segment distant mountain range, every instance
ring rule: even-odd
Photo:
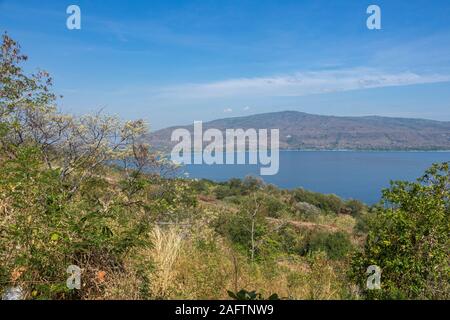
[[[203,131],[212,128],[220,129],[224,134],[225,129],[280,129],[280,149],[285,150],[408,150],[450,150],[450,121],[437,121],[421,119],[397,118],[375,116],[349,117],[316,115],[293,111],[278,112],[259,114],[242,117],[236,117],[221,119],[203,123]],[[192,134],[193,124],[182,126],[176,126],[149,133],[148,140],[155,148],[162,150],[169,150],[177,143],[170,141],[173,130],[180,128],[188,129]]]

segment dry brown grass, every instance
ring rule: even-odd
[[[341,299],[344,288],[344,282],[340,275],[339,266],[326,258],[323,254],[308,258],[298,257],[291,259],[282,259],[278,262],[264,263],[252,263],[249,258],[239,253],[219,238],[210,240],[214,247],[209,248],[207,244],[203,247],[198,245],[194,239],[188,240],[182,249],[174,266],[176,276],[173,290],[170,299],[230,299],[226,290],[237,291],[241,289],[255,290],[264,297],[268,297],[275,292],[281,297],[300,300],[311,299]]]
[[[173,297],[173,290],[177,272],[175,265],[180,254],[183,244],[183,237],[180,229],[174,226],[170,226],[166,228],[155,226],[148,235],[153,246],[139,249],[130,253],[124,265],[123,270],[116,272],[108,272],[103,283],[104,292],[102,299],[116,300],[117,299],[133,300],[148,299],[169,299]],[[148,288],[143,293],[144,286]]]
[[[155,265],[155,269],[151,276],[151,280],[150,281],[152,294],[157,297],[166,298],[169,294],[169,290],[173,283],[176,277],[176,270],[174,269],[174,265],[179,255],[182,245],[183,238],[179,229],[175,227],[170,227],[164,230],[157,226],[150,232],[150,237],[154,247],[151,249],[150,254]]]
[[[339,299],[343,298],[345,280],[341,277],[338,263],[328,260],[325,255],[318,254],[311,257],[287,256],[278,258],[274,261],[252,263],[246,255],[232,247],[230,243],[216,233],[208,225],[209,220],[214,219],[216,212],[205,209],[205,215],[187,230],[182,230],[173,226],[165,228],[155,227],[149,235],[153,246],[139,251],[125,266],[124,272],[110,275],[106,280],[105,299],[143,299],[138,288],[143,279],[134,269],[137,263],[133,259],[138,257],[147,259],[153,263],[148,262],[145,273],[149,281],[149,299],[230,299],[226,290],[237,291],[243,289],[256,291],[266,297],[276,292],[280,297],[299,300],[310,299]]]
[[[144,298],[140,292],[140,288],[141,280],[137,273],[133,270],[126,269],[125,272],[112,272],[106,275],[104,283],[104,291],[101,299],[110,300],[139,300]]]

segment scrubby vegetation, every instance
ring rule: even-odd
[[[26,299],[304,299],[421,298],[449,298],[449,164],[434,165],[417,183],[396,182],[384,194],[385,203],[370,208],[356,200],[345,201],[336,196],[320,194],[301,189],[282,190],[251,177],[220,183],[204,180],[188,180],[177,177],[177,168],[142,141],[147,129],[142,121],[124,121],[100,114],[76,117],[61,113],[56,107],[56,97],[51,91],[51,77],[42,71],[30,76],[23,72],[21,65],[26,59],[15,40],[4,34],[0,58],[0,292],[6,292],[10,287],[19,288]],[[381,290],[366,291],[366,268],[375,264],[383,270]],[[72,264],[81,267],[82,289],[68,289],[66,268]]]
[[[366,295],[373,298],[404,299],[408,298],[425,299],[450,298],[450,267],[449,260],[450,238],[450,202],[450,189],[449,162],[432,166],[418,182],[395,182],[390,189],[384,191],[385,208],[380,208],[372,213],[373,217],[368,221],[368,234],[364,251],[356,255],[353,261],[353,269],[355,273],[355,278],[364,281],[361,276],[361,272],[368,264],[377,265],[382,268],[383,273],[382,282],[382,290],[367,291]]]

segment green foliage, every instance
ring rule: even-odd
[[[449,212],[449,163],[436,164],[417,182],[395,182],[384,194],[385,204],[369,209],[357,200],[344,201],[335,195],[325,195],[304,190],[281,190],[253,177],[220,183],[204,180],[174,179],[173,166],[143,143],[147,126],[141,121],[123,122],[111,116],[93,115],[75,117],[58,112],[54,104],[57,98],[51,91],[52,78],[45,72],[26,76],[19,64],[26,60],[15,41],[4,34],[0,55],[0,292],[11,286],[20,286],[28,299],[73,299],[102,298],[106,296],[105,275],[115,277],[123,286],[126,298],[130,287],[139,298],[154,298],[153,281],[159,278],[164,297],[169,295],[168,284],[182,272],[180,287],[171,288],[175,293],[183,290],[182,284],[190,283],[189,297],[223,297],[233,272],[233,286],[237,290],[240,279],[246,283],[253,283],[264,292],[271,292],[273,283],[279,279],[286,280],[289,292],[299,291],[302,297],[316,299],[350,297],[344,270],[348,267],[347,255],[358,241],[367,235],[365,248],[353,256],[351,274],[367,298],[449,298]],[[366,270],[371,264],[382,267],[382,291],[365,291]],[[73,291],[66,288],[66,270],[69,265],[78,265],[82,270],[83,291]],[[149,235],[149,230],[156,225],[176,225],[172,246],[163,247],[170,241]],[[263,296],[255,291],[242,290],[227,293],[236,300],[261,300]],[[178,253],[184,250],[184,265],[177,265]],[[181,243],[187,234],[190,241],[190,248],[183,248]],[[266,298],[270,300],[280,299],[276,293]],[[349,230],[357,220],[353,235]]]
[[[251,247],[251,232],[252,218],[245,212],[242,211],[237,213],[233,213],[225,212],[220,215],[216,223],[216,229],[218,233],[224,236],[244,252],[248,254]],[[254,234],[255,240],[261,243],[262,238],[267,234],[267,223],[263,217],[258,216],[255,225]]]
[[[9,275],[21,270],[20,281],[30,284],[29,291],[37,291],[36,298],[69,297],[65,284],[67,276],[65,271],[69,265],[74,264],[87,268],[115,269],[120,267],[120,257],[125,251],[139,243],[139,237],[145,230],[145,224],[135,220],[130,221],[127,217],[128,213],[124,206],[118,202],[112,203],[110,186],[101,179],[89,179],[83,184],[78,195],[74,196],[60,178],[60,169],[47,169],[41,162],[39,149],[28,147],[21,147],[16,150],[16,158],[5,161],[0,170],[1,197],[7,202],[7,220],[1,225],[3,245],[0,249],[0,254],[3,258],[2,271],[2,283],[10,283]]]
[[[217,199],[223,199],[228,197],[237,196],[245,196],[250,194],[260,189],[264,186],[263,182],[259,179],[251,176],[247,176],[244,180],[238,179],[230,179],[229,181],[218,184],[220,185],[216,188],[215,193]]]
[[[231,291],[227,291],[229,296],[230,297],[235,300],[242,300],[240,301],[247,300],[245,301],[254,300],[272,300],[270,301],[276,300],[280,300],[279,296],[276,293],[271,295],[267,298],[264,298],[261,294],[256,292],[257,291],[248,291],[244,289],[241,290],[235,293]]]
[[[310,234],[303,249],[303,253],[310,253],[318,251],[322,251],[326,253],[329,258],[334,260],[344,258],[351,250],[353,246],[352,246],[349,235],[347,233],[341,232],[330,233],[324,232],[318,232]]]
[[[0,290],[12,285],[20,285],[27,297],[37,299],[82,297],[82,293],[69,291],[65,285],[67,277],[66,270],[69,265],[78,265],[83,271],[84,296],[91,294],[96,295],[103,289],[95,280],[95,273],[99,271],[112,273],[123,269],[123,257],[133,248],[146,245],[148,241],[144,236],[156,214],[163,214],[173,219],[182,212],[188,212],[196,203],[196,198],[188,189],[186,182],[175,180],[163,180],[154,175],[144,174],[145,170],[169,169],[158,155],[150,154],[147,146],[138,143],[145,127],[142,121],[121,123],[112,117],[96,115],[77,118],[58,113],[54,105],[55,95],[50,92],[51,80],[46,72],[41,72],[37,75],[27,76],[19,66],[27,57],[20,55],[20,48],[16,42],[4,34],[0,52],[0,217]],[[120,160],[124,161],[122,169],[113,171],[108,164]]]
[[[292,193],[294,200],[298,202],[305,202],[315,206],[325,212],[330,213],[340,213],[341,209],[345,207],[345,202],[335,195],[331,194],[332,195],[327,195],[313,192],[302,189],[295,189]]]
[[[286,213],[290,210],[289,209],[287,205],[283,200],[278,197],[274,196],[270,194],[266,195],[260,199],[262,205],[261,207],[262,213],[266,216],[274,218],[279,218],[284,214],[282,213]]]
[[[352,200],[348,200],[345,204],[346,208],[347,209],[351,212],[350,213],[352,216],[357,218],[367,212],[367,206],[363,203],[362,202],[357,200],[351,199]]]
[[[299,254],[303,251],[304,245],[304,239],[303,235],[296,230],[291,226],[285,224],[279,228],[277,233],[277,237],[283,252],[290,254]]]
[[[364,213],[358,216],[357,216],[355,225],[354,230],[355,233],[361,235],[367,234],[369,231],[369,227],[371,223],[370,221],[375,218],[376,218],[378,208],[374,207],[375,208],[372,208],[370,212]]]
[[[449,239],[450,231],[449,215],[450,211],[449,198],[450,194],[449,187],[450,180],[449,173],[449,163],[434,164],[417,182],[393,182],[390,189],[384,190],[383,195],[385,203],[385,209],[377,211],[374,218],[369,221],[369,232],[364,250],[353,258],[353,277],[359,284],[368,298],[447,299],[449,292],[450,274],[448,249],[450,245]],[[371,265],[377,265],[382,269],[381,290],[365,290],[366,276],[365,271]]]
[[[192,188],[195,193],[202,194],[208,194],[211,188],[214,184],[215,183],[207,179],[194,179],[196,180],[192,180],[191,185]]]

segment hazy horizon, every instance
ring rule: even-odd
[[[67,8],[71,3],[66,1],[0,0],[0,32],[6,32],[20,43],[24,52],[30,57],[26,68],[32,72],[38,67],[49,71],[55,80],[55,91],[65,97],[58,102],[64,111],[79,114],[103,108],[107,112],[129,119],[144,118],[154,130],[185,123],[287,110],[292,110],[322,115],[351,116],[373,115],[450,121],[450,3],[446,1],[430,1],[419,0],[403,2],[381,0],[375,3],[381,7],[382,30],[369,30],[366,25],[368,1],[330,3],[326,1],[247,1],[243,2],[187,1],[155,2],[139,1],[107,3],[81,0],[76,3],[81,8],[81,30],[68,30],[66,26]]]
[[[207,122],[218,121],[233,118],[242,118],[255,116],[268,114],[275,113],[280,113],[293,112],[304,113],[310,115],[321,116],[336,117],[345,118],[347,117],[356,118],[372,117],[391,118],[405,119],[418,120],[422,120],[444,122],[450,122],[450,120],[441,120],[431,119],[416,117],[402,117],[384,116],[375,114],[361,115],[343,115],[321,114],[317,114],[306,112],[296,110],[292,110],[286,109],[288,110],[275,111],[267,112],[255,113],[244,115],[236,115],[224,116],[217,118],[205,121],[203,122]],[[191,123],[181,123],[170,125],[163,128],[153,129],[150,131],[155,131],[172,127],[183,126],[187,126],[192,125],[192,121]]]

